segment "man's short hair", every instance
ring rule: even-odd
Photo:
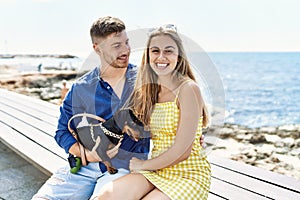
[[[95,21],[91,27],[90,31],[90,35],[93,43],[95,38],[104,38],[112,33],[119,33],[126,29],[124,22],[117,18],[109,16],[105,16],[107,17],[102,17]]]

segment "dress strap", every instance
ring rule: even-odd
[[[180,84],[180,85],[176,94],[175,101],[176,102],[177,102],[180,91],[182,86],[186,84],[187,82],[194,81],[192,79],[188,79],[184,81]]]

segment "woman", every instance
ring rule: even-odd
[[[151,159],[147,160],[140,160],[134,157],[130,162],[130,169],[132,173],[112,182],[101,190],[98,199],[172,199],[176,200],[183,199],[207,199],[210,186],[211,171],[206,156],[202,154],[202,148],[198,142],[202,133],[202,127],[206,126],[208,122],[208,118],[203,99],[201,93],[186,57],[181,40],[174,25],[167,25],[154,30],[150,33],[135,87],[129,105],[145,125],[149,127],[152,135],[153,147]]]

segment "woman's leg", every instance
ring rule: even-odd
[[[170,200],[170,199],[166,194],[159,190],[160,189],[155,188],[155,189],[151,191],[145,196],[143,196],[145,197],[141,199],[144,200],[154,200],[152,199],[159,200]]]
[[[129,200],[141,199],[144,196],[149,192],[154,189],[154,187],[142,174],[136,173],[132,173],[127,175],[126,175],[114,181],[109,183],[102,188],[99,193],[99,194],[96,199],[101,200],[113,200],[113,199],[117,200],[121,199],[124,200],[128,199]]]
[[[90,198],[91,200],[98,196],[100,190],[107,184],[130,173],[130,171],[126,169],[120,168],[118,169],[118,173],[114,174],[109,174],[109,172],[105,172],[102,176],[98,178],[93,194],[91,198]]]

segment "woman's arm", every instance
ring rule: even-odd
[[[196,131],[198,127],[199,120],[202,115],[203,106],[204,106],[203,100],[201,96],[200,90],[198,86],[195,82],[190,81],[181,87],[181,90],[179,94],[179,99],[180,117],[175,140],[174,144],[166,151],[157,157],[149,160],[144,161],[133,158],[130,163],[130,168],[132,171],[139,170],[154,170],[164,168],[169,166],[174,165],[188,158],[191,152],[192,147],[195,137]]]

